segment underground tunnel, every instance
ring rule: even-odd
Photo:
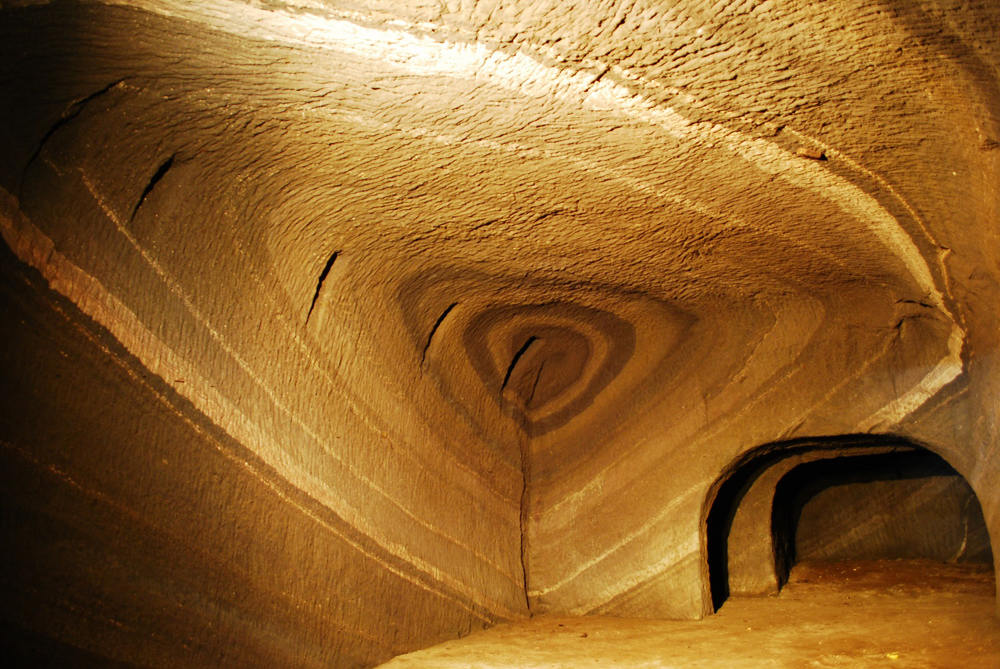
[[[763,667],[1000,667],[994,551],[1000,521],[1000,6],[992,0],[668,0],[68,0],[0,2],[0,579],[0,643],[13,666],[146,667]]]
[[[713,608],[719,609],[730,596],[777,595],[799,561],[824,563],[883,560],[930,560],[938,562],[992,564],[992,550],[980,503],[967,481],[940,456],[919,446],[889,437],[853,435],[834,439],[810,440],[768,445],[747,459],[721,484],[705,523]]]

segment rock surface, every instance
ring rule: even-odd
[[[807,493],[798,514],[794,542],[795,560],[809,562],[822,561],[924,558],[944,562],[989,562],[991,558],[989,538],[978,502],[972,490],[960,476],[948,474],[917,476],[874,476],[870,478],[862,474],[823,485],[819,491]]]
[[[509,624],[397,658],[383,665],[387,669],[508,669],[574,669],[578,667],[646,669],[696,667],[700,669],[819,668],[878,669],[896,667],[992,669],[1000,664],[1000,626],[992,615],[992,577],[986,569],[964,565],[944,565],[928,561],[884,562],[810,563],[797,566],[788,585],[778,597],[730,599],[717,615],[700,621],[661,621],[599,617],[568,618],[549,615]]]
[[[3,620],[28,647],[55,642],[112,662],[168,666],[185,643],[202,664],[363,666],[495,623],[540,614],[699,618],[713,611],[705,524],[719,487],[760,448],[847,435],[890,437],[940,454],[972,486],[993,536],[1000,532],[1000,357],[1000,164],[1000,7],[990,0],[634,2],[314,0],[77,0],[55,3],[18,0],[0,5],[0,228],[6,247],[0,451],[12,486],[4,501],[14,519],[4,533],[4,554],[24,574],[3,585]],[[160,461],[185,463],[186,471],[160,470]],[[245,582],[260,600],[237,595]]]

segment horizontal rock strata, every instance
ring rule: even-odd
[[[78,0],[4,3],[0,10],[0,227],[6,245],[3,396],[10,399],[0,434],[12,481],[38,479],[38,487],[9,493],[6,502],[32,518],[6,534],[19,576],[5,586],[3,619],[24,639],[53,639],[82,654],[131,664],[175,665],[178,642],[205,664],[363,666],[470,630],[538,613],[697,618],[713,611],[706,524],[717,493],[744,463],[775,445],[850,435],[887,436],[937,452],[972,486],[994,537],[1000,529],[998,215],[1000,208],[1000,10],[988,1],[804,2],[419,2],[328,0]],[[87,556],[54,549],[61,535]],[[17,613],[40,592],[41,609]]]

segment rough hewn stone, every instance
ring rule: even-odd
[[[4,377],[4,393],[20,402],[3,425],[5,457],[34,477],[62,471],[61,495],[104,465],[141,488],[145,451],[162,442],[167,461],[197,443],[174,432],[195,423],[226,444],[220,478],[256,472],[192,529],[190,567],[198,573],[234,546],[237,518],[260,520],[244,555],[286,555],[270,573],[274,598],[302,589],[337,610],[324,620],[358,635],[314,656],[359,664],[530,612],[692,618],[712,611],[705,526],[717,490],[748,456],[764,445],[843,435],[889,435],[940,453],[978,493],[987,527],[1000,532],[998,240],[1000,201],[1000,10],[989,0],[630,2],[269,0],[4,2],[0,16],[0,229],[19,265],[8,272],[8,295],[51,287],[9,321],[65,303],[63,329],[84,327],[118,343],[67,391],[22,374]],[[170,664],[120,631],[106,644],[67,614],[51,627],[14,616],[14,601],[55,588],[24,578],[4,595],[7,622],[120,662]],[[161,514],[177,520],[214,508],[204,484],[180,475],[149,491],[131,517],[155,536]],[[195,598],[209,621],[261,608],[198,585],[185,596],[167,568],[142,568],[173,606]],[[265,655],[233,658],[234,664],[308,661],[277,611],[244,622],[269,630]],[[135,411],[93,402],[97,383],[122,387],[120,403],[135,407],[149,393],[141,374],[155,376],[165,423],[147,432]],[[95,566],[99,580],[66,606],[93,615],[131,581]],[[162,609],[148,596],[112,619],[141,638]],[[112,504],[132,509],[128,492],[103,479],[83,487]],[[62,512],[25,491],[10,498],[44,519]],[[146,544],[146,529],[107,548],[111,562]],[[67,532],[87,525],[80,497],[65,501]],[[108,439],[115,461],[96,444],[112,424],[132,434]],[[94,421],[88,437],[70,438],[73,415]],[[97,552],[114,523],[79,540]],[[36,440],[32,425],[51,421],[61,434]],[[29,346],[28,335],[10,330],[7,348]],[[322,584],[311,576],[324,568],[338,576]],[[172,512],[171,493],[194,500]],[[38,374],[64,363],[49,355]]]

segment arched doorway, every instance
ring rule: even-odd
[[[989,539],[980,504],[968,482],[940,456],[916,444],[893,437],[861,435],[774,444],[763,447],[736,464],[721,482],[706,520],[709,580],[714,608],[718,609],[730,595],[765,595],[778,593],[798,560],[822,562],[849,560],[925,559],[946,562],[993,562]]]

